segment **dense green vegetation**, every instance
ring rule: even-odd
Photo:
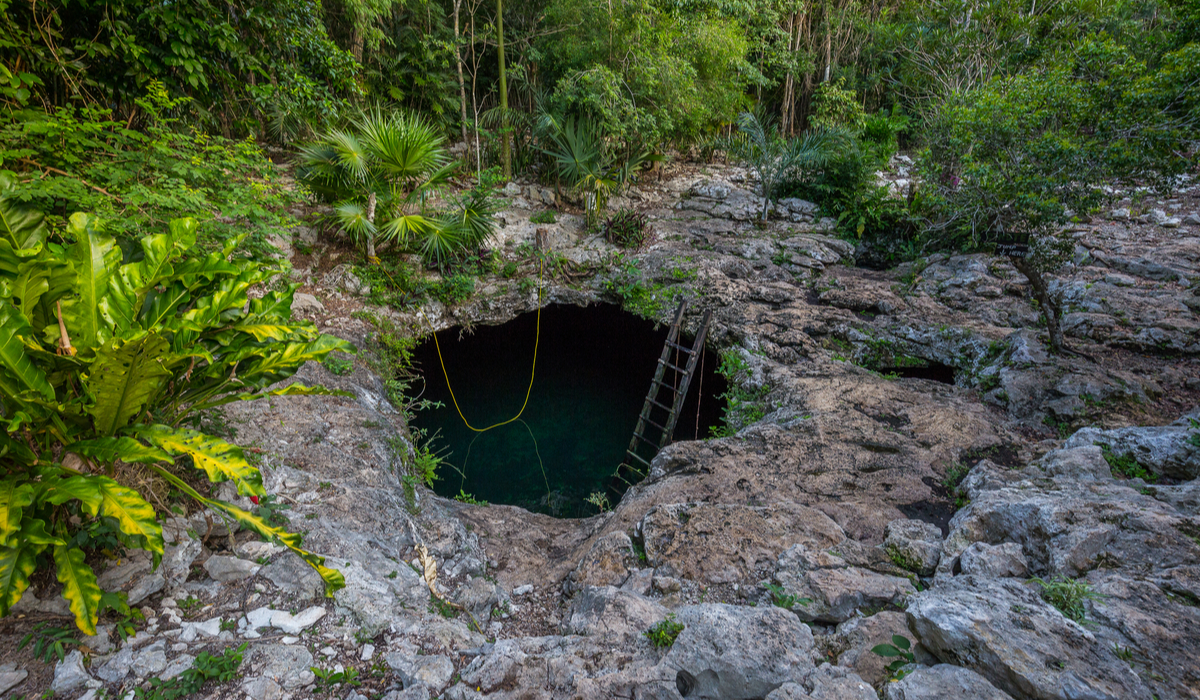
[[[871,258],[885,265],[934,251],[1016,251],[1012,262],[1028,277],[1055,348],[1063,348],[1059,306],[1048,281],[1071,251],[1062,225],[1088,216],[1110,199],[1101,182],[1169,191],[1197,167],[1200,115],[1200,9],[1193,0],[612,0],[495,0],[208,0],[162,4],[116,0],[0,0],[0,421],[0,614],[16,602],[39,566],[56,570],[82,629],[92,629],[103,605],[116,605],[96,588],[87,557],[104,541],[162,553],[160,519],[185,495],[291,547],[320,569],[295,536],[212,497],[205,483],[232,479],[243,496],[262,493],[257,473],[236,447],[194,430],[203,412],[226,401],[255,398],[310,359],[320,360],[343,345],[290,318],[291,288],[277,281],[271,242],[297,224],[304,204],[330,203],[333,213],[317,224],[360,245],[368,262],[361,274],[375,301],[403,307],[428,296],[453,305],[474,292],[473,275],[488,271],[514,278],[519,266],[488,251],[498,186],[515,176],[552,186],[613,241],[633,249],[645,244],[646,226],[637,212],[606,213],[609,198],[666,159],[734,159],[751,166],[764,193],[763,225],[779,197],[808,198]],[[898,196],[876,182],[875,173],[902,148],[916,159],[910,188]],[[527,250],[525,267],[555,273],[555,261]],[[641,288],[616,276],[609,287],[628,300]],[[297,166],[295,188],[268,155]],[[320,568],[333,588],[338,574]]]

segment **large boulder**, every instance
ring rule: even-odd
[[[933,574],[940,559],[942,548],[942,532],[938,526],[923,521],[910,519],[900,519],[889,522],[885,530],[885,549],[893,562],[902,568],[922,576],[929,576]]]
[[[1116,456],[1130,456],[1152,473],[1174,479],[1188,480],[1200,477],[1200,446],[1192,442],[1192,436],[1200,433],[1192,427],[1190,417],[1186,417],[1168,426],[1131,427],[1108,430],[1085,428],[1072,435],[1065,444],[1066,448],[1100,445],[1107,447]]]
[[[657,603],[636,594],[609,586],[601,587],[588,587],[575,596],[568,609],[563,625],[563,633],[585,635],[603,643],[620,644],[635,644],[645,631],[665,618],[668,611]]]
[[[948,664],[939,664],[934,666],[917,668],[898,681],[887,685],[882,695],[885,700],[1011,700],[1011,696],[995,687],[980,675],[968,669]]]
[[[1093,634],[1045,603],[1031,587],[1010,579],[989,579],[960,575],[910,599],[907,611],[909,626],[922,644],[941,661],[969,668],[1014,697],[1044,700],[1150,700],[1152,693],[1126,662],[1116,656],[1112,647],[1098,640]]]
[[[677,620],[685,626],[661,664],[675,671],[677,687],[685,698],[734,700],[762,698],[788,681],[799,681],[812,669],[811,652],[813,645],[812,633],[796,616],[778,607],[743,607],[720,604],[706,604],[679,608]]]
[[[836,623],[851,619],[860,608],[899,605],[916,591],[910,579],[877,573],[868,569],[852,566],[843,558],[827,551],[811,550],[803,545],[795,545],[781,555],[777,563],[775,578],[788,593],[809,602],[795,605],[793,609],[802,620]]]

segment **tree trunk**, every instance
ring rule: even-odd
[[[502,156],[503,174],[505,179],[511,179],[511,159],[508,128],[508,105],[505,66],[503,23],[503,7],[502,0],[497,0],[497,25],[499,76],[500,104],[502,112]]]
[[[460,10],[463,0],[454,0],[453,9],[456,67],[460,93],[461,135],[464,144],[468,143],[467,122],[467,107],[460,41]]]
[[[792,125],[792,109],[794,102],[794,81],[793,70],[789,68],[786,75],[784,90],[780,128],[780,134],[789,134],[794,132]],[[789,18],[788,26],[789,40],[789,50],[794,42],[794,34],[796,30],[796,20],[798,13],[793,13]]]
[[[1035,299],[1039,302],[1043,316],[1046,320],[1051,350],[1056,353],[1066,350],[1061,324],[1062,309],[1058,300],[1049,293],[1047,281],[1041,271],[1024,257],[1009,256],[1010,260],[1016,269],[1024,275],[1030,282]]]
[[[373,191],[368,195],[367,214],[366,212],[367,219],[373,230],[377,201],[377,194]],[[378,261],[375,248],[374,235],[374,231],[368,231],[367,238],[367,247],[368,259],[371,264],[378,264]]]

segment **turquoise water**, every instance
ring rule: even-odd
[[[480,500],[515,505],[564,518],[596,514],[597,508],[583,500],[598,491],[615,504],[634,477],[623,470],[624,479],[613,477],[624,456],[654,371],[667,330],[612,306],[600,305],[586,308],[558,305],[543,308],[538,362],[529,401],[521,420],[480,434],[466,428],[452,404],[432,340],[417,348],[415,360],[427,383],[424,397],[444,405],[418,414],[413,424],[436,436],[432,445],[444,458],[434,490],[449,498],[465,491]],[[476,428],[483,428],[518,414],[530,380],[537,316],[531,312],[501,326],[478,326],[460,339],[460,328],[449,329],[438,334],[448,375],[464,417]],[[706,352],[698,431],[696,397],[701,381],[697,374],[674,435],[677,440],[706,436],[721,414],[717,396],[726,389],[723,379],[713,371],[718,363],[715,353]]]

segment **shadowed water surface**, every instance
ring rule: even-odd
[[[425,397],[444,405],[419,413],[413,424],[438,436],[433,445],[445,457],[434,490],[447,497],[464,491],[478,499],[518,506],[567,518],[594,514],[597,508],[583,501],[589,494],[601,490],[615,504],[627,484],[613,476],[624,455],[651,380],[668,329],[605,304],[587,307],[556,305],[543,308],[536,373],[527,407],[521,420],[480,434],[467,429],[454,408],[432,340],[424,342],[414,354],[426,382]],[[469,336],[456,327],[438,334],[446,369],[463,415],[475,428],[484,428],[518,414],[529,384],[536,329],[536,313],[527,313],[501,326],[477,326]],[[675,432],[676,440],[704,437],[721,416],[718,395],[725,391],[725,380],[715,373],[718,357],[711,350],[703,355],[704,373],[697,372]],[[702,392],[697,430],[697,391]]]

